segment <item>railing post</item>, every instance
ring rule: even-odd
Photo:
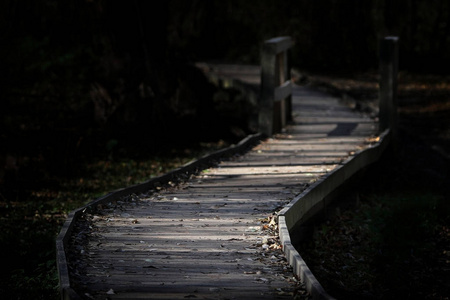
[[[381,132],[389,128],[395,141],[397,137],[398,126],[397,107],[397,86],[398,64],[398,37],[390,36],[382,39],[380,43],[380,75],[379,104],[379,128]]]
[[[286,73],[286,81],[292,82],[291,81],[291,56],[292,52],[288,49],[285,53],[285,63],[286,69],[285,67]],[[286,99],[286,122],[290,122],[293,120],[292,115],[292,91],[291,93]]]
[[[261,53],[261,93],[260,97],[259,126],[260,131],[269,137],[274,133],[279,132],[291,118],[291,98],[292,86],[290,80],[290,74],[288,58],[288,50],[293,45],[291,37],[279,37],[265,41]]]

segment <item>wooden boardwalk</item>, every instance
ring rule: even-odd
[[[332,96],[303,87],[295,86],[293,93],[293,124],[289,125],[284,132],[262,142],[245,154],[220,162],[217,166],[205,170],[181,184],[155,190],[142,195],[131,195],[121,201],[104,206],[95,214],[86,214],[76,224],[67,250],[71,285],[80,296],[89,299],[232,299],[292,299],[296,286],[293,274],[279,246],[276,231],[276,213],[313,182],[325,175],[357,151],[367,146],[371,137],[377,132],[376,123],[369,118],[352,111]]]

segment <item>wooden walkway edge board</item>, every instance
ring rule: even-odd
[[[212,299],[291,299],[297,287],[292,269],[289,265],[281,247],[278,236],[277,213],[310,186],[325,177],[362,150],[371,147],[377,127],[374,121],[349,109],[332,96],[305,88],[293,86],[293,101],[294,121],[284,132],[262,142],[243,155],[233,156],[188,178],[182,183],[160,186],[148,185],[148,190],[135,193],[129,190],[96,206],[97,210],[78,210],[79,217],[70,224],[71,229],[65,231],[66,236],[58,240],[63,243],[69,281],[64,287],[68,293],[67,299],[74,299],[73,293],[85,299],[131,299],[184,299],[189,298]]]
[[[175,182],[190,174],[200,169],[205,168],[213,163],[217,160],[221,159],[244,152],[250,147],[262,139],[262,134],[258,133],[247,136],[236,145],[232,145],[228,147],[206,155],[196,160],[189,162],[181,167],[173,170],[168,173],[139,184],[114,191],[95,200],[82,207],[75,210],[69,213],[68,217],[56,239],[56,246],[57,258],[56,258],[59,281],[59,288],[62,299],[79,299],[78,294],[72,289],[68,266],[66,251],[69,240],[72,236],[72,231],[75,224],[83,213],[95,210],[100,206],[114,202],[128,195],[135,194],[139,194],[143,191],[148,191],[167,184],[169,182]]]
[[[317,212],[326,207],[329,200],[329,196],[339,188],[347,183],[350,178],[366,167],[376,162],[381,156],[388,146],[391,138],[390,130],[385,130],[374,142],[369,148],[359,151],[353,156],[347,159],[343,164],[336,168],[326,176],[316,182],[305,190],[279,212],[278,217],[278,226],[280,241],[289,264],[293,267],[293,271],[305,285],[308,292],[318,299],[336,299],[327,293],[316,278],[294,246],[291,236],[298,232],[298,228],[312,216],[314,212]],[[300,237],[294,236],[298,243]]]

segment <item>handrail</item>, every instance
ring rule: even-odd
[[[293,45],[292,37],[276,37],[264,42],[261,54],[261,86],[259,120],[259,131],[267,136],[270,136],[275,133],[280,132],[282,128],[286,126],[287,122],[291,120],[292,108],[291,100],[292,90],[292,86],[290,78],[290,74],[288,56],[288,51]]]

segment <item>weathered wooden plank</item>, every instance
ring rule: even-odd
[[[262,245],[269,239],[276,239],[275,232],[262,221],[272,217],[273,213],[286,205],[309,185],[338,166],[354,152],[367,146],[365,133],[374,131],[375,127],[365,116],[358,117],[341,106],[336,99],[329,98],[324,101],[312,98],[300,99],[295,97],[298,92],[294,91],[295,122],[285,133],[263,142],[245,155],[231,158],[191,178],[185,183],[165,188],[140,196],[137,200],[121,202],[88,215],[90,229],[86,234],[86,244],[76,245],[77,252],[72,254],[72,280],[81,293],[87,293],[98,300],[107,297],[112,299],[137,298],[165,299],[198,298],[273,299],[277,297],[292,298],[290,293],[295,287],[290,280],[292,274],[280,249],[265,249]],[[305,111],[299,104],[300,100],[305,103]],[[107,294],[112,289],[113,293]]]
[[[292,94],[292,85],[291,81],[286,81],[280,86],[275,88],[274,91],[274,101],[278,101],[286,98]]]
[[[265,41],[264,46],[264,50],[273,54],[277,54],[282,52],[285,51],[293,46],[293,42],[291,37],[276,37]]]

